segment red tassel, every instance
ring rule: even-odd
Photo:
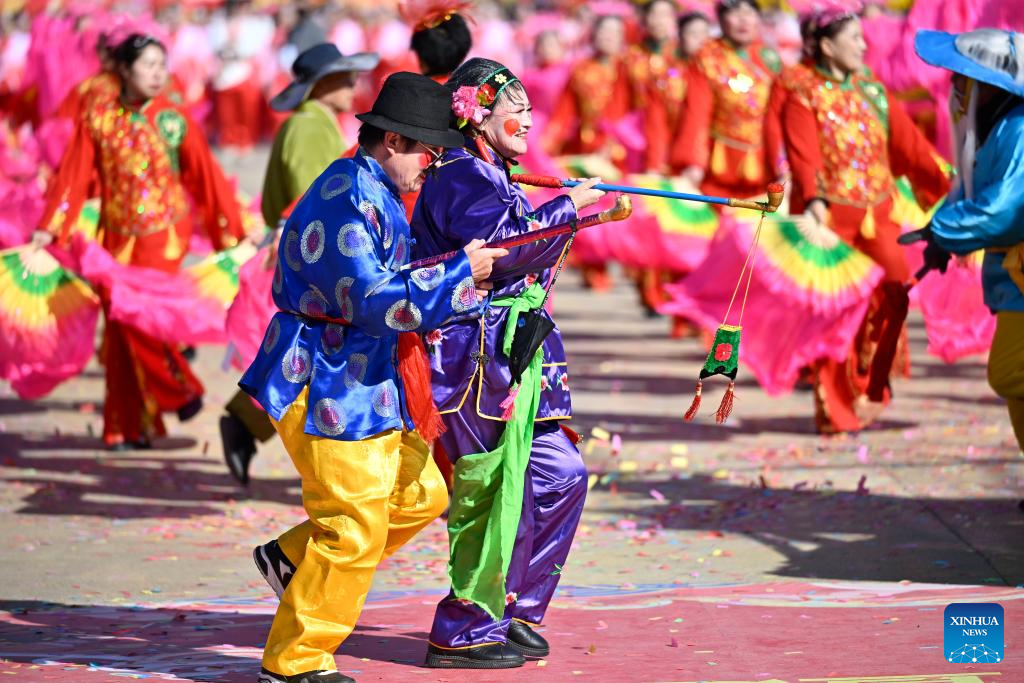
[[[515,413],[515,400],[518,395],[521,385],[518,384],[510,390],[507,397],[498,406],[504,409],[502,414],[501,419],[507,422],[512,419]]]
[[[399,370],[405,391],[409,413],[415,425],[417,433],[428,443],[432,442],[446,430],[438,410],[433,400],[431,388],[431,375],[429,362],[423,342],[417,333],[407,332],[398,335]]]
[[[688,422],[693,421],[701,405],[702,385],[702,381],[698,380],[695,391],[695,395],[691,404],[691,405],[684,415],[684,420]]]
[[[560,427],[563,432],[569,439],[574,445],[578,445],[582,443],[583,437],[578,433],[569,427],[564,424],[561,424]]]
[[[716,413],[716,423],[723,424],[731,414],[733,408],[735,396],[735,383],[730,381],[726,392]]]

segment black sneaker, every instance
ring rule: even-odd
[[[507,635],[508,644],[527,657],[547,657],[550,653],[550,648],[547,641],[524,622],[513,619],[509,627]]]
[[[356,683],[354,679],[335,670],[319,670],[288,676],[273,673],[262,667],[261,672],[256,683]]]
[[[489,643],[482,645],[456,649],[444,649],[429,643],[425,664],[429,668],[461,669],[500,669],[522,667],[526,660],[516,649],[505,643]]]
[[[253,557],[259,571],[276,595],[280,599],[295,572],[296,568],[282,551],[276,539],[264,545],[258,546],[253,550]]]
[[[250,463],[256,452],[255,438],[243,422],[231,414],[220,417],[219,428],[225,461],[228,468],[233,477],[243,486],[248,486],[249,480],[249,469]]]

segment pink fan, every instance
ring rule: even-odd
[[[64,268],[47,251],[26,245],[0,253],[0,335],[0,378],[8,380],[20,398],[29,400],[43,397],[64,381],[80,373],[91,358],[100,306],[98,298],[85,282]]]
[[[239,283],[238,292],[227,313],[226,320],[226,331],[229,342],[234,346],[235,352],[231,357],[232,365],[243,371],[256,356],[269,322],[278,309],[273,301],[273,283],[275,268],[274,250],[269,246],[261,249],[243,265],[239,273]]]
[[[981,252],[951,262],[945,274],[934,272],[921,279],[915,288],[924,319],[928,341],[928,352],[949,364],[967,356],[986,353],[991,347],[995,329],[996,319],[984,304],[980,278]]]

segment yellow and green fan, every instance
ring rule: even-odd
[[[79,214],[75,227],[75,231],[81,233],[87,238],[91,240],[95,240],[97,236],[100,216],[100,209],[101,203],[99,198],[94,198],[85,202]]]
[[[622,171],[609,160],[603,156],[594,154],[560,156],[554,160],[560,166],[572,177],[599,177],[606,182],[614,182],[621,178]]]
[[[91,359],[100,304],[99,299],[86,282],[62,267],[51,254],[30,244],[0,252],[0,326],[3,330],[0,340],[0,378],[7,380],[22,399],[35,399],[46,395],[62,382],[80,373]]]
[[[914,194],[912,186],[906,177],[899,177],[896,182],[896,188],[893,194],[893,204],[890,213],[890,218],[905,231],[915,230],[926,226],[934,213],[941,204],[941,201],[927,211],[921,209]]]
[[[827,227],[817,225],[810,219],[803,216],[772,216],[766,217],[760,238],[757,266],[768,288],[795,300],[816,312],[823,313],[843,309],[869,295],[877,283],[878,267],[870,258],[844,242]],[[746,216],[736,215],[737,220],[749,226],[752,232],[755,223]]]
[[[201,261],[185,269],[186,276],[194,283],[196,295],[202,299],[213,300],[219,303],[225,311],[237,295],[239,286],[239,271],[242,265],[256,254],[257,248],[250,241],[244,241],[231,248],[212,254]]]
[[[640,208],[653,216],[658,226],[660,244],[652,246],[652,250],[656,250],[660,257],[659,267],[672,272],[689,272],[698,266],[705,258],[709,245],[719,227],[719,217],[709,204],[643,196],[635,199]],[[690,185],[678,179],[646,174],[630,176],[628,184],[660,190],[693,193],[697,191]]]

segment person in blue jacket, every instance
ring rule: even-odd
[[[950,254],[964,255],[979,250],[985,250],[982,275],[985,303],[997,316],[997,327],[989,357],[988,381],[996,393],[1006,399],[1016,439],[1024,451],[1024,35],[1010,31],[984,29],[958,34],[920,30],[915,41],[916,52],[926,63],[953,71],[953,104],[958,172],[957,182],[943,206],[939,208],[926,229],[905,235],[904,243],[926,238],[926,263],[944,272]]]
[[[479,311],[476,283],[487,281],[494,261],[508,251],[484,248],[481,240],[472,241],[450,259],[428,268],[409,269],[410,231],[400,195],[417,190],[445,147],[461,146],[464,137],[449,127],[451,95],[443,86],[420,74],[398,73],[388,77],[371,111],[357,116],[362,122],[357,156],[335,161],[317,178],[293,210],[283,229],[272,287],[278,313],[271,319],[258,355],[238,384],[267,411],[302,479],[302,502],[309,519],[253,553],[259,569],[281,599],[264,650],[260,683],[346,683],[353,680],[335,670],[333,652],[352,631],[380,561],[397,550],[445,509],[448,489],[426,445],[438,435],[441,419],[431,397],[429,360],[418,332],[438,327],[452,317]]]

